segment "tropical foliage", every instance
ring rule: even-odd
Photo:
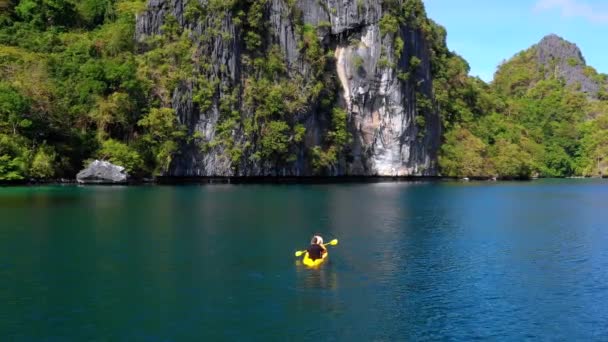
[[[458,77],[439,78],[436,84],[439,104],[441,105],[446,130],[440,161],[444,176],[478,176],[511,178],[589,176],[599,175],[606,171],[606,122],[608,118],[608,101],[579,92],[576,88],[567,86],[564,80],[554,75],[545,75],[542,66],[535,61],[536,50],[532,48],[517,55],[499,68],[492,83],[487,86],[480,81],[465,76],[467,69],[462,67],[463,63],[448,63],[448,73]],[[455,80],[461,80],[456,85],[449,84]]]
[[[333,53],[318,40],[319,33],[331,24],[323,22],[315,26],[302,23],[302,14],[293,1],[285,1],[296,28],[298,47],[310,69],[307,77],[290,75],[283,53],[276,43],[267,39],[264,9],[268,4],[267,0],[187,1],[183,12],[187,20],[203,20],[210,25],[208,34],[198,37],[199,46],[193,46],[193,32],[183,27],[170,14],[165,18],[162,33],[143,42],[135,42],[135,14],[145,8],[145,0],[0,0],[0,181],[72,177],[90,158],[102,158],[124,165],[130,173],[140,176],[165,173],[182,144],[198,143],[202,151],[220,147],[235,168],[262,161],[278,167],[294,161],[307,132],[301,115],[314,108],[326,122],[325,137],[306,154],[317,174],[331,173],[352,141],[347,112],[336,106],[337,80],[332,71]],[[586,66],[585,74],[602,84],[600,91],[592,98],[567,85],[559,77],[549,74],[535,61],[535,49],[525,50],[501,66],[490,84],[469,76],[469,66],[464,59],[446,48],[446,30],[426,17],[422,0],[386,1],[382,3],[384,14],[379,23],[381,34],[392,37],[392,51],[384,51],[378,63],[391,69],[396,59],[408,48],[400,36],[400,27],[409,27],[422,33],[430,49],[434,99],[417,96],[418,111],[436,110],[440,113],[443,126],[443,142],[439,158],[442,174],[448,176],[511,177],[597,175],[608,168],[608,89],[605,76]],[[234,38],[231,32],[222,32],[221,25],[228,12],[242,33],[244,77],[240,85],[223,85],[212,62],[195,50],[211,49],[218,41],[227,42]],[[193,104],[203,113],[215,106],[220,110],[213,140],[206,140],[183,127],[172,107],[174,90],[186,81],[191,83]],[[407,70],[397,70],[398,78],[406,82],[420,72],[421,60],[416,56],[409,58]],[[424,115],[419,115],[414,121],[424,128]],[[364,2],[357,1],[358,10],[364,10]]]

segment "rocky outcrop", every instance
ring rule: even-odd
[[[440,140],[440,120],[434,104],[431,68],[431,47],[422,28],[412,22],[422,22],[426,17],[399,24],[394,33],[381,32],[381,20],[388,13],[382,0],[298,0],[294,1],[276,0],[260,2],[262,24],[260,49],[267,56],[277,47],[287,68],[284,80],[302,79],[300,89],[315,95],[306,95],[306,103],[291,111],[289,126],[303,125],[306,134],[300,142],[295,142],[294,134],[290,138],[289,159],[267,156],[263,153],[265,128],[254,134],[247,130],[258,108],[245,100],[248,87],[261,73],[249,63],[256,52],[247,51],[246,41],[252,25],[243,24],[244,17],[235,13],[251,9],[225,9],[212,15],[206,9],[199,15],[186,15],[195,0],[149,0],[147,9],[137,17],[136,37],[140,43],[160,33],[169,15],[185,30],[189,30],[195,49],[193,61],[200,64],[194,72],[216,82],[210,106],[201,106],[193,101],[193,93],[198,86],[195,78],[183,80],[172,91],[171,105],[191,137],[174,157],[167,176],[263,176],[270,175],[301,176],[321,174],[330,175],[435,175],[437,171],[437,152]],[[351,138],[343,148],[328,147],[332,136],[332,110],[326,107],[330,98],[331,106],[346,111],[346,127]],[[223,113],[222,106],[231,95],[237,101],[230,106],[241,115],[228,133],[219,129]],[[331,57],[321,71],[305,46],[318,44],[322,55]],[[323,169],[315,165],[314,153],[324,149],[332,159]],[[314,28],[316,42],[311,43],[304,32],[310,27]],[[320,96],[310,90],[320,83],[325,86]],[[202,0],[193,4],[207,9],[207,2]]]
[[[556,35],[552,34],[545,37],[535,46],[538,63],[544,68],[546,76],[556,76],[564,79],[567,85],[575,87],[582,92],[586,93],[589,97],[596,98],[601,86],[599,82],[594,79],[587,68],[586,62],[580,50],[576,44],[571,43]]]
[[[106,161],[95,160],[89,164],[89,166],[78,173],[76,178],[78,183],[87,184],[116,184],[127,183],[128,175],[125,171],[125,167],[118,166]]]

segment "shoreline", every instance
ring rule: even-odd
[[[156,178],[131,180],[124,183],[98,182],[80,183],[74,179],[28,180],[5,182],[0,181],[0,187],[23,186],[58,185],[101,186],[133,186],[186,185],[239,184],[317,184],[392,183],[442,182],[495,182],[499,181],[506,182],[526,182],[545,179],[608,179],[608,176],[598,177],[566,177],[544,178],[502,178],[494,179],[490,177],[470,177],[466,178],[435,176],[284,176],[245,176],[231,177],[227,176],[185,177],[161,176]]]
[[[4,182],[0,181],[0,186],[28,186],[51,185],[106,186],[133,186],[150,185],[154,186],[159,185],[194,185],[198,184],[202,185],[213,184],[325,184],[356,183],[399,182],[457,181],[457,178],[434,176],[235,176],[212,176],[190,177],[159,176],[159,177],[144,179],[132,179],[123,183],[101,182],[89,182],[81,183],[74,179],[32,180],[27,180]]]
[[[457,179],[434,176],[277,176],[253,176],[251,177],[241,176],[239,177],[157,177],[155,183],[161,185],[199,184],[329,184],[352,183],[369,183],[392,182],[421,182],[451,180]]]

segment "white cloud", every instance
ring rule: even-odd
[[[535,11],[543,11],[555,9],[560,9],[563,17],[582,17],[594,23],[603,23],[608,24],[608,9],[601,10],[581,0],[539,0],[535,7]]]

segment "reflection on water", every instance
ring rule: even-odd
[[[47,187],[40,187],[38,192],[27,191],[28,188],[20,187],[0,187],[0,192],[3,196],[0,196],[0,209],[44,208],[52,205],[57,207],[73,205],[79,201],[80,197],[76,194],[71,192],[61,191],[61,188]]]
[[[302,264],[301,260],[297,260],[295,263],[296,267],[298,284],[298,289],[316,289],[327,290],[336,289],[338,286],[338,276],[331,266],[331,260],[326,260],[321,267],[312,269]]]

